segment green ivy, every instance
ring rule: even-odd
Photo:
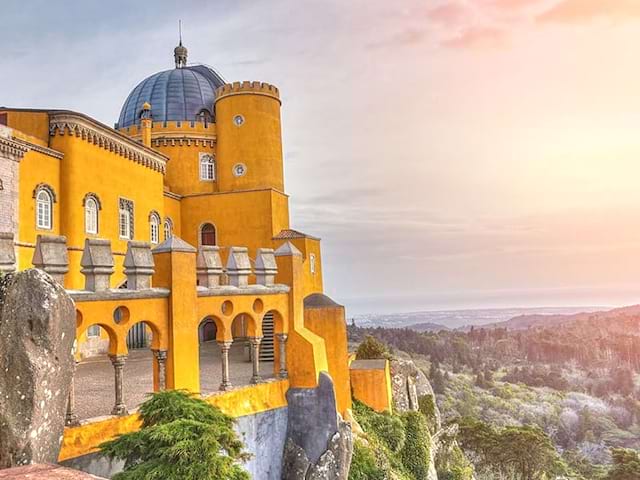
[[[421,413],[412,411],[404,414],[405,430],[405,440],[401,455],[402,462],[407,471],[412,475],[415,480],[422,480],[428,477],[430,461],[430,451],[431,437],[427,425],[425,416]]]

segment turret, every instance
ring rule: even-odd
[[[281,103],[278,89],[273,85],[257,82],[237,82],[219,87],[216,92],[215,108],[217,141],[217,166],[219,191],[237,191],[255,189],[272,188],[284,192],[283,164],[280,110]]]
[[[141,139],[143,144],[148,147],[151,147],[151,135],[152,125],[151,106],[147,101],[143,105],[140,115],[141,123]]]

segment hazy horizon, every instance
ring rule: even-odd
[[[633,0],[383,0],[325,1],[260,0],[250,1],[158,0],[153,6],[128,2],[67,2],[64,6],[41,0],[26,3],[12,0],[2,2],[4,66],[0,73],[0,106],[76,109],[112,126],[126,97],[138,82],[155,72],[172,68],[178,18],[183,21],[183,36],[190,62],[211,64],[228,80],[263,80],[277,85],[282,92],[286,190],[291,196],[291,227],[322,238],[326,293],[355,313],[367,310],[505,305],[594,304],[621,305],[633,303],[640,288],[640,189],[637,185],[640,153],[640,66],[634,46],[640,44],[640,2]]]

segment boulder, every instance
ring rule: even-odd
[[[402,412],[418,409],[418,399],[425,395],[435,395],[427,377],[422,370],[417,367],[413,361],[404,359],[394,358],[391,362],[390,368],[392,385],[392,392],[395,410]],[[436,424],[434,430],[438,430],[442,427],[439,409],[435,409]]]
[[[347,480],[353,449],[353,438],[350,424],[342,420],[337,411],[334,386],[331,377],[324,372],[319,375],[318,387],[314,388],[292,388],[287,392],[288,408],[288,437],[285,447],[283,465],[283,480]]]
[[[338,430],[331,439],[327,449],[320,457],[317,463],[312,464],[308,458],[303,448],[294,443],[290,437],[287,441],[284,454],[283,480],[347,480],[353,451],[353,438],[350,425],[346,422],[341,421]]]
[[[5,468],[36,463],[57,463],[62,438],[69,388],[71,383],[74,363],[72,353],[75,337],[75,305],[65,290],[46,273],[40,270],[32,269],[1,277],[0,282],[0,449],[0,468]]]

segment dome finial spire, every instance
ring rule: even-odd
[[[187,66],[187,55],[188,51],[186,47],[184,47],[182,43],[182,39],[181,20],[179,20],[179,44],[174,50],[174,54],[175,64],[176,68],[183,68]]]

